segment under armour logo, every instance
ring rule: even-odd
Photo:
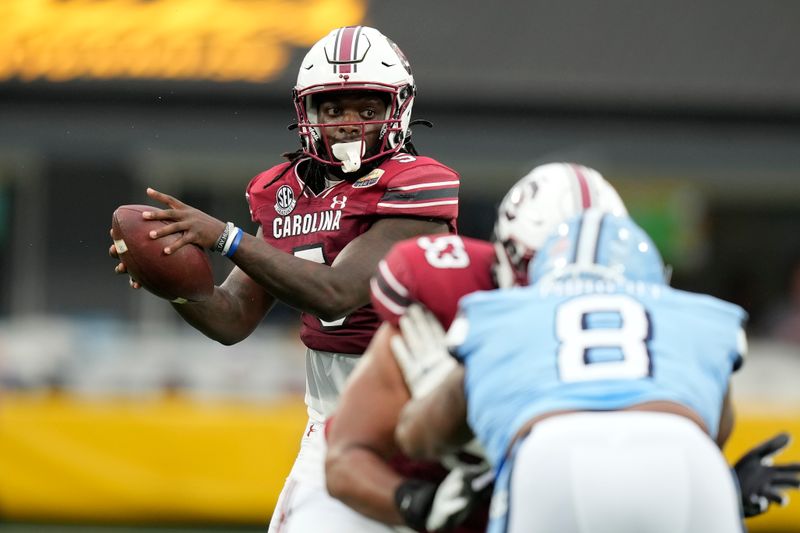
[[[345,206],[347,201],[347,197],[346,195],[342,195],[342,199],[340,201],[338,195],[337,195],[332,198],[332,201],[330,207],[332,209],[344,209]]]

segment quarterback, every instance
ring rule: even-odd
[[[389,527],[362,516],[328,495],[324,481],[325,422],[337,403],[342,386],[381,322],[370,304],[369,280],[379,261],[397,241],[419,235],[454,232],[458,210],[459,175],[433,158],[419,155],[411,142],[411,116],[416,90],[409,63],[398,47],[378,30],[363,26],[337,28],[315,44],[302,61],[293,95],[301,148],[285,155],[288,160],[253,177],[246,189],[252,219],[260,226],[256,235],[249,235],[230,222],[224,222],[159,191],[148,189],[148,195],[166,208],[145,213],[144,218],[170,221],[152,237],[184,232],[181,238],[165,250],[165,254],[191,243],[225,254],[236,266],[207,302],[171,305],[190,324],[209,337],[227,345],[241,341],[255,329],[278,299],[303,313],[301,338],[306,347],[308,425],[303,431],[300,452],[282,492],[269,528],[272,533],[387,531]],[[118,264],[116,271],[126,272],[124,264]],[[119,256],[112,245],[111,256]]]

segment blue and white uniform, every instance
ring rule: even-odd
[[[467,366],[465,380],[470,425],[483,441],[492,460],[497,463],[504,455],[511,439],[527,420],[557,410],[617,410],[648,401],[665,400],[683,404],[699,414],[711,436],[716,436],[722,400],[727,390],[730,373],[741,364],[741,325],[745,315],[741,308],[709,296],[687,293],[664,286],[631,283],[621,286],[614,283],[585,281],[556,283],[508,290],[475,293],[462,299],[460,320],[467,321],[467,336],[455,351]]]
[[[475,293],[462,299],[461,314],[448,333],[451,350],[466,365],[465,384],[469,423],[498,472],[490,531],[628,532],[728,532],[741,530],[735,484],[725,461],[712,439],[718,432],[721,408],[731,373],[741,365],[745,347],[742,325],[747,315],[740,307],[708,296],[671,289],[662,280],[663,264],[649,238],[629,219],[589,212],[561,230],[562,234],[547,243],[532,267],[533,286],[511,290]],[[668,413],[623,410],[628,407],[660,399],[687,406],[703,421],[707,434],[686,417]],[[545,419],[507,456],[512,439],[530,419],[558,411],[580,411]],[[581,254],[592,257],[581,265]]]

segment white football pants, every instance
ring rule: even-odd
[[[302,439],[299,453],[280,495],[270,523],[268,533],[392,533],[398,531],[410,531],[405,528],[397,528],[380,523],[362,515],[328,494],[325,484],[324,460],[326,451],[325,430],[324,422],[309,420]]]
[[[743,531],[738,492],[731,470],[716,444],[694,423],[683,417],[667,413],[632,411],[563,414],[540,422],[519,445],[513,462],[508,499],[497,504],[502,513],[507,503],[508,533],[739,533]]]

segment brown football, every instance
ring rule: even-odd
[[[132,278],[153,294],[169,300],[183,299],[197,302],[210,298],[214,289],[214,282],[212,268],[208,255],[202,248],[193,244],[184,246],[171,254],[164,254],[163,249],[178,239],[180,234],[174,234],[156,239],[150,237],[149,232],[170,223],[162,220],[147,220],[142,217],[142,212],[159,209],[148,205],[122,205],[114,211],[112,219],[112,237],[120,257]]]

